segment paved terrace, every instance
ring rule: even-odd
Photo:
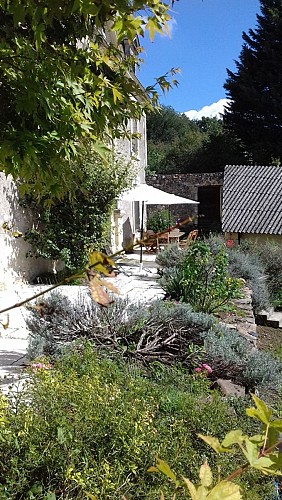
[[[9,324],[5,330],[0,324],[0,387],[5,393],[11,384],[16,384],[22,369],[27,362],[26,356],[29,332],[27,328],[25,319],[29,313],[25,306],[21,306],[1,315],[0,320],[2,324]],[[157,270],[155,262],[155,255],[144,254],[143,259],[143,267],[140,271],[139,259],[138,252],[124,256],[119,262],[121,272],[114,280],[110,279],[120,291],[120,297],[127,297],[130,301],[137,302],[147,303],[163,296],[163,291],[157,283]],[[37,286],[17,283],[14,288],[4,289],[0,290],[0,309],[13,305],[49,287],[46,285]],[[68,297],[72,300],[78,299],[89,291],[87,286],[61,286],[56,289]]]

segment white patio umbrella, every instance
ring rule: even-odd
[[[141,222],[140,237],[141,241],[140,258],[140,266],[142,269],[143,248],[142,243],[144,228],[144,212],[145,204],[150,204],[154,205],[157,204],[161,205],[184,204],[198,204],[199,202],[172,194],[153,187],[144,183],[139,185],[138,185],[127,191],[123,193],[120,199],[122,201],[130,201],[132,202],[137,201],[142,202],[141,217]]]

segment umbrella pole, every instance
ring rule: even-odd
[[[142,271],[143,263],[143,243],[144,225],[144,207],[145,203],[146,202],[142,201],[141,216],[141,223],[140,238],[141,242],[140,251],[140,271]]]

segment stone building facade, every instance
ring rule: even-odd
[[[134,137],[130,139],[122,139],[116,142],[116,148],[124,157],[126,161],[131,161],[132,166],[134,173],[134,184],[138,185],[145,182],[145,171],[147,164],[147,145],[146,122],[145,114],[139,121],[131,119],[128,127],[129,133],[134,134],[138,133],[138,137]],[[131,202],[118,200],[116,210],[114,210],[112,218],[111,247],[114,252],[126,247],[132,244],[135,235],[138,231],[140,227],[140,217],[141,211],[139,202]]]
[[[181,220],[191,217],[193,221],[186,229],[197,226],[202,233],[221,231],[222,188],[223,184],[223,172],[216,172],[214,173],[199,173],[177,174],[171,174],[167,175],[159,174],[145,178],[147,183],[159,189],[181,196],[189,198],[194,200],[199,201],[199,205],[173,205],[169,208],[174,217]],[[156,206],[151,206],[149,210],[153,211],[158,209]]]
[[[15,238],[12,233],[16,231],[23,234],[36,224],[36,219],[31,211],[21,206],[17,186],[10,175],[6,176],[3,172],[0,172],[0,287],[8,287],[18,281],[32,281],[37,275],[62,270],[62,264],[45,259],[27,256],[32,249],[30,245],[21,237]],[[127,161],[131,161],[135,176],[135,184],[145,182],[145,170],[147,158],[146,131],[146,119],[144,115],[139,121],[131,120],[129,124],[129,132],[138,132],[139,138],[134,139],[122,139],[116,142],[116,149]],[[113,251],[118,250],[132,241],[134,235],[139,226],[140,211],[138,203],[126,202],[117,202],[117,207],[112,216],[111,245]]]
[[[5,176],[4,172],[0,172],[0,288],[5,288],[11,286],[18,281],[29,281],[39,274],[53,271],[55,263],[46,259],[26,257],[32,247],[21,237],[14,237],[19,233],[23,234],[35,224],[35,219],[31,211],[21,206],[19,194],[16,184],[11,175]]]

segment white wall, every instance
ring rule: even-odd
[[[28,229],[32,227],[32,217],[30,211],[20,206],[18,190],[10,175],[7,178],[4,173],[0,172],[0,287],[5,288],[11,286],[16,282],[25,281],[30,281],[32,278],[41,273],[51,271],[52,267],[52,262],[42,259],[27,258],[26,254],[31,250],[31,246],[25,242],[23,238],[16,238],[12,235],[12,231],[19,231],[23,233]],[[11,230],[7,231],[2,228],[4,223],[7,223]]]

